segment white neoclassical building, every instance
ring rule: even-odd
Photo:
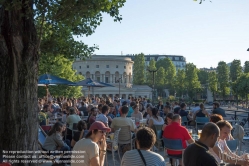
[[[96,87],[90,91],[90,95],[101,96],[118,96],[120,91],[120,97],[128,98],[130,96],[151,98],[152,94],[152,90],[149,86],[143,85],[132,85],[133,75],[133,62],[131,58],[126,56],[112,55],[92,55],[91,58],[84,60],[77,58],[73,64],[73,69],[77,70],[77,74],[82,74],[86,78],[92,78],[92,79],[113,85],[115,87],[106,87],[98,88]],[[85,95],[88,95],[88,88],[83,86],[83,91]]]

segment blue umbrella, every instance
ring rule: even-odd
[[[55,85],[59,84],[68,85],[76,85],[75,83],[65,79],[49,74],[44,74],[40,76],[39,75],[38,81],[38,85],[42,84],[47,86],[48,85]]]

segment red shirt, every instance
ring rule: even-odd
[[[183,147],[186,148],[187,146],[186,141],[192,138],[191,137],[189,134],[187,129],[179,124],[180,123],[174,122],[173,121],[170,125],[166,126],[164,130],[163,135],[164,138],[173,139],[181,139],[182,141]],[[173,155],[183,154],[182,153],[181,151],[177,151],[167,150],[167,153]]]

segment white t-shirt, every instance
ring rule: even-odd
[[[107,119],[106,115],[102,114],[98,114],[96,117],[96,121],[100,121],[106,124],[108,124],[108,117]]]
[[[90,139],[82,139],[77,142],[76,143],[74,147],[72,152],[72,156],[76,155],[75,156],[75,158],[72,157],[71,160],[72,161],[71,166],[91,166],[90,164],[90,160],[94,157],[99,156],[99,148],[97,144]],[[73,163],[73,160],[83,161],[83,163]],[[83,156],[83,158],[79,158],[79,156]],[[80,152],[82,153],[79,153]]]
[[[163,118],[158,116],[158,119],[154,118],[155,117],[150,117],[150,120],[152,120],[154,125],[163,125],[164,124],[164,120],[162,119]]]

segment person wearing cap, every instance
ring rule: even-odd
[[[72,159],[71,166],[103,166],[104,164],[105,157],[106,153],[106,149],[107,145],[106,144],[106,132],[110,132],[111,128],[106,127],[104,123],[99,121],[96,121],[91,125],[87,134],[85,138],[78,141],[75,145],[72,152]],[[79,163],[73,162],[76,160],[81,161],[83,162],[77,162]],[[82,155],[82,158],[77,157]]]

